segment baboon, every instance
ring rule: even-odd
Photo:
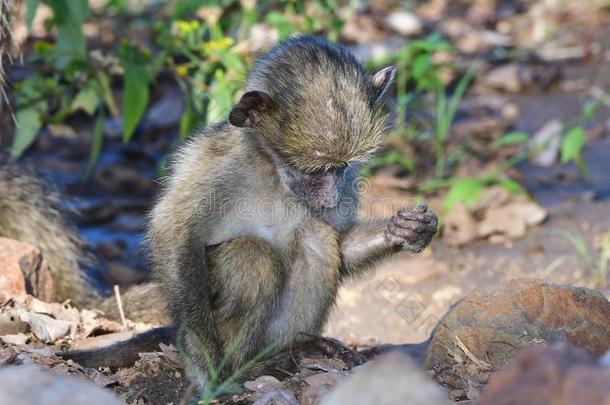
[[[219,364],[223,356],[229,356],[229,374],[271,344],[283,348],[305,337],[300,332],[319,334],[325,323],[341,282],[370,268],[379,260],[399,250],[419,252],[429,243],[437,227],[436,217],[423,205],[400,211],[388,220],[357,221],[358,198],[356,184],[359,168],[383,142],[386,117],[383,111],[384,98],[394,78],[395,69],[390,66],[370,77],[351,54],[340,46],[312,36],[297,36],[280,43],[257,62],[248,76],[243,96],[230,112],[228,123],[214,125],[191,138],[177,153],[162,193],[151,215],[149,234],[154,274],[161,287],[173,323],[178,329],[192,376],[206,371],[207,363]]]
[[[341,283],[348,278],[362,274],[382,259],[398,251],[419,252],[428,245],[437,229],[437,217],[423,204],[400,210],[391,219],[357,220],[358,198],[357,180],[360,168],[383,142],[387,118],[383,108],[385,97],[393,81],[396,69],[388,67],[370,76],[350,53],[341,46],[313,36],[303,35],[291,38],[279,44],[256,62],[247,79],[243,96],[230,112],[228,122],[214,125],[194,135],[176,153],[159,198],[151,214],[148,236],[153,263],[153,273],[168,309],[189,374],[205,389],[209,365],[215,368],[225,360],[227,364],[221,374],[226,377],[271,345],[277,352],[322,331]],[[138,342],[128,342],[92,353],[98,363],[145,346],[141,336]],[[73,353],[71,357],[90,364],[85,353]],[[168,328],[147,334],[168,337]]]

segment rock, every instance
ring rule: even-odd
[[[351,376],[341,383],[321,401],[321,405],[367,404],[390,405],[401,405],[407,403],[411,405],[421,405],[449,404],[445,394],[440,386],[435,383],[406,355],[398,352],[391,352],[377,358],[362,366],[356,368]]]
[[[492,207],[485,212],[485,217],[479,224],[478,235],[485,237],[495,234],[501,234],[511,238],[521,237],[525,234],[528,226],[533,226],[542,223],[547,216],[547,211],[537,204],[530,201],[514,201],[506,205],[497,207]]]
[[[535,202],[522,195],[512,195],[504,187],[496,186],[485,190],[477,202],[471,206],[467,206],[462,203],[456,204],[445,216],[442,237],[450,246],[462,246],[477,240],[486,238],[490,240],[503,241],[524,236],[528,228],[542,223],[548,215],[547,211]]]
[[[93,405],[119,405],[123,403],[109,392],[85,380],[71,377],[58,376],[34,366],[10,366],[0,370],[0,403],[15,405],[80,405],[84,404]]]
[[[249,390],[256,392],[264,393],[272,391],[281,388],[281,384],[279,380],[275,377],[266,375],[262,375],[253,381],[248,381],[244,383],[244,387]]]
[[[0,336],[0,341],[8,345],[25,345],[28,340],[28,336],[22,333],[17,333],[19,334],[11,334]]]
[[[288,390],[283,389],[271,391],[265,394],[259,399],[254,402],[253,405],[301,405],[297,400],[292,392]]]
[[[586,351],[564,344],[551,347],[530,347],[522,349],[514,358],[510,360],[506,367],[492,375],[478,402],[479,405],[494,405],[526,403],[531,404],[610,404],[610,369],[601,367],[599,363]]]
[[[125,259],[127,256],[126,249],[127,245],[124,240],[119,240],[110,242],[107,241],[101,242],[97,245],[96,250],[97,254],[108,260],[118,260]]]
[[[341,36],[344,41],[362,44],[363,43],[370,43],[382,41],[385,37],[385,33],[378,22],[373,16],[366,14],[354,14],[347,19],[341,30]]]
[[[53,294],[53,284],[49,267],[38,249],[31,245],[14,240],[0,237],[0,285],[0,291],[10,295],[31,294],[43,300],[48,301],[52,300]]]
[[[474,399],[493,371],[501,368],[521,347],[565,341],[586,349],[595,355],[601,355],[610,349],[610,303],[601,293],[586,288],[549,284],[536,280],[520,279],[497,284],[475,291],[452,307],[434,329],[424,363],[427,370],[432,370],[437,380],[451,389],[461,391],[466,398]]]
[[[301,405],[315,405],[320,404],[322,400],[338,383],[346,378],[346,373],[340,372],[334,371],[317,373],[304,378],[306,385],[299,397]]]
[[[420,34],[422,30],[422,24],[418,17],[414,14],[406,11],[399,11],[397,12],[393,12],[385,17],[383,21],[386,26],[390,29],[404,36],[408,36]]]
[[[120,194],[122,193],[134,195],[149,193],[153,188],[153,180],[132,167],[124,165],[106,165],[95,172],[95,182],[111,193]]]
[[[104,135],[108,137],[109,139],[114,140],[119,140],[122,138],[124,123],[122,117],[112,117],[104,120]]]
[[[47,315],[34,313],[24,310],[26,309],[18,308],[17,313],[21,320],[29,324],[32,331],[36,337],[45,343],[53,343],[57,340],[69,334],[73,335],[75,333],[77,324],[76,322],[63,321],[55,319]]]
[[[103,275],[106,282],[113,285],[117,284],[121,286],[126,286],[136,284],[145,280],[148,278],[148,274],[144,271],[115,262],[112,262],[108,264],[107,272]]]
[[[492,88],[512,93],[518,93],[533,83],[533,73],[528,67],[517,63],[511,63],[490,70],[483,78],[484,84]]]
[[[184,97],[179,88],[173,86],[171,87],[167,87],[163,92],[163,97],[158,101],[148,110],[142,123],[142,130],[146,131],[163,130],[177,125],[184,109]]]
[[[462,246],[472,242],[478,239],[478,224],[471,212],[463,203],[457,203],[446,215],[443,222],[442,237],[450,246]]]
[[[555,164],[558,160],[563,124],[558,119],[553,119],[548,122],[531,138],[529,146],[530,150],[534,152],[530,160],[533,164],[544,167],[549,167]]]

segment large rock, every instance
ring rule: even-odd
[[[405,354],[398,352],[391,352],[355,369],[354,374],[341,383],[322,400],[321,405],[367,404],[386,405],[400,405],[404,404],[417,405],[431,405],[450,404],[442,388],[438,385],[416,365],[414,361]]]
[[[489,382],[481,396],[478,405],[527,404],[533,405],[558,404],[610,404],[610,368],[603,368],[592,355],[585,351],[565,344],[549,347],[530,347],[522,349],[508,364],[505,368],[492,375]]]
[[[424,363],[426,369],[433,371],[436,379],[453,390],[456,397],[476,398],[492,372],[501,368],[521,348],[532,345],[545,344],[561,341],[567,341],[598,356],[610,349],[610,302],[600,293],[591,289],[549,284],[535,280],[512,280],[476,291],[456,304],[444,317],[434,329]]]
[[[117,405],[123,404],[109,392],[90,382],[76,378],[56,375],[45,371],[35,366],[20,366],[18,367],[8,367],[0,369],[0,404],[25,405]]]
[[[48,302],[53,299],[53,284],[50,271],[48,265],[37,248],[31,245],[14,240],[0,237],[0,293],[10,296],[24,294],[30,294]]]

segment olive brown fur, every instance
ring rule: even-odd
[[[280,43],[256,63],[247,79],[243,95],[229,115],[229,122],[214,125],[194,135],[175,155],[160,196],[151,214],[148,235],[153,264],[153,274],[166,303],[189,375],[204,389],[211,370],[227,360],[220,377],[229,376],[258,354],[272,346],[276,354],[321,333],[342,281],[373,268],[382,259],[400,250],[419,252],[429,243],[436,230],[437,218],[423,205],[400,210],[391,219],[359,220],[357,180],[360,167],[383,142],[386,119],[383,109],[384,97],[394,78],[394,68],[386,68],[372,76],[341,46],[310,36],[297,36]],[[91,355],[100,361],[113,350],[107,349]]]

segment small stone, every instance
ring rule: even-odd
[[[3,343],[11,345],[25,345],[28,340],[28,336],[22,333],[17,333],[19,334],[12,334],[0,336],[0,339]]]
[[[73,322],[57,320],[47,315],[32,313],[20,308],[17,313],[21,320],[29,324],[35,336],[43,342],[46,343],[53,343],[57,340],[64,337],[69,334],[75,334],[77,323]]]
[[[368,404],[401,405],[407,403],[413,405],[421,405],[428,404],[433,405],[450,404],[442,389],[419,368],[411,358],[401,352],[391,352],[377,358],[362,366],[356,368],[351,375],[343,381],[324,398],[320,404],[325,405]]]
[[[112,285],[117,284],[121,286],[126,286],[140,283],[148,278],[148,274],[144,271],[119,263],[113,262],[108,264],[107,272],[103,275],[106,282]]]
[[[511,63],[509,64],[500,66],[491,70],[484,76],[483,81],[486,85],[492,88],[512,93],[520,92],[533,83],[533,72],[527,67],[517,63]]]
[[[0,273],[0,290],[6,294],[11,295],[30,294],[49,302],[53,296],[53,284],[49,267],[38,249],[31,245],[14,240],[0,237],[0,267],[2,270]]]
[[[385,25],[390,29],[404,36],[408,36],[420,34],[422,30],[422,24],[418,17],[414,14],[409,12],[403,11],[393,12],[385,17],[384,20]]]
[[[479,235],[478,230],[478,225],[473,215],[468,208],[462,203],[458,203],[448,212],[444,219],[443,230],[443,238],[450,246],[462,246],[477,240]]]
[[[163,93],[163,97],[150,108],[146,114],[142,124],[144,132],[145,131],[163,130],[177,125],[184,109],[184,97],[178,88],[174,87],[168,87]]]
[[[36,366],[11,366],[0,369],[0,403],[5,404],[24,405],[28,404],[51,405],[61,404],[66,405],[79,405],[83,404],[94,405],[119,405],[123,403],[109,392],[86,380],[64,376],[60,376],[47,372]]]
[[[554,165],[558,160],[563,124],[558,119],[554,119],[547,122],[530,140],[529,147],[534,153],[530,160],[534,164],[543,167],[549,167]]]
[[[301,405],[294,395],[291,391],[284,389],[267,392],[259,399],[254,402],[253,405]]]
[[[261,393],[265,393],[270,391],[275,390],[281,387],[281,384],[279,380],[272,376],[264,375],[257,378],[253,381],[248,381],[244,383],[244,387],[252,391]]]
[[[132,167],[124,165],[107,165],[97,170],[94,177],[96,182],[105,189],[112,193],[119,194],[123,193],[132,195],[149,193],[153,188],[153,180],[144,174],[139,172]]]

